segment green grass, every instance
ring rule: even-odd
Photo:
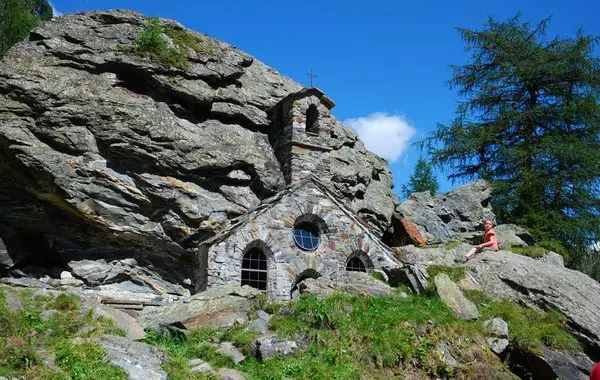
[[[194,373],[190,372],[188,362],[190,359],[201,358],[209,363],[216,369],[226,366],[232,366],[233,364],[230,358],[220,355],[216,353],[217,346],[209,342],[210,338],[219,336],[223,333],[211,328],[197,330],[192,332],[187,337],[182,335],[174,336],[167,334],[160,334],[152,331],[148,331],[145,342],[164,349],[169,354],[169,359],[163,362],[162,367],[169,375],[169,379],[175,380],[194,379],[206,379],[211,378],[204,374]]]
[[[145,27],[137,40],[132,52],[160,63],[180,68],[185,69],[189,66],[188,55],[188,49],[192,49],[198,53],[205,54],[212,54],[213,50],[211,44],[196,35],[185,30],[169,26],[164,27],[160,22],[158,18],[152,18]],[[167,35],[174,44],[170,47],[163,35]]]
[[[270,327],[276,334],[293,339],[303,336],[308,348],[290,357],[269,359],[262,362],[252,356],[252,344],[257,337],[256,333],[247,331],[243,325],[221,330],[200,330],[187,337],[173,337],[151,333],[145,341],[168,350],[171,362],[164,367],[173,379],[192,378],[187,363],[190,358],[201,358],[207,361],[216,369],[223,366],[235,368],[247,374],[250,379],[358,379],[368,374],[372,378],[387,378],[395,372],[403,372],[403,368],[422,367],[429,372],[441,374],[448,370],[431,352],[437,338],[445,337],[442,333],[446,329],[442,328],[429,337],[422,326],[441,325],[451,326],[460,323],[438,297],[431,298],[411,296],[406,298],[392,297],[374,298],[355,296],[335,295],[320,301],[315,296],[303,297],[298,301],[265,307],[272,311],[279,311],[271,320]],[[231,341],[250,358],[235,367],[227,359],[215,354],[216,348],[207,341],[210,336],[218,336],[220,341]]]
[[[474,290],[465,290],[463,294],[476,303],[481,314],[480,320],[484,321],[496,317],[501,318],[507,322],[509,327],[511,345],[522,350],[536,353],[540,353],[542,344],[555,349],[569,351],[581,351],[582,347],[578,340],[566,330],[565,317],[557,311],[539,312],[519,305],[509,300],[494,300],[486,296],[483,292]]]
[[[257,335],[246,330],[245,325],[222,329],[202,329],[185,336],[175,336],[149,333],[146,342],[162,348],[169,354],[170,359],[162,364],[171,379],[209,379],[207,375],[189,372],[188,360],[200,358],[210,363],[214,370],[223,367],[234,368],[246,374],[248,379],[377,379],[400,378],[413,374],[428,378],[485,379],[489,378],[506,379],[514,378],[496,356],[487,349],[482,321],[463,321],[458,319],[438,296],[411,296],[403,298],[393,296],[376,298],[336,294],[321,301],[313,296],[303,296],[300,300],[282,304],[269,304],[264,307],[274,314],[268,327],[281,337],[305,342],[306,348],[289,357],[277,357],[262,361],[254,356],[251,347]],[[218,346],[214,341],[231,341],[246,354],[247,359],[235,366],[231,360],[216,353]],[[446,365],[436,351],[434,346],[439,342],[448,342],[460,364],[455,370]],[[509,306],[504,306],[497,312],[489,312],[489,317],[498,315],[512,321],[517,317],[508,314]],[[494,302],[478,294],[480,303],[490,304]],[[514,309],[511,313],[521,313],[520,309]],[[535,315],[524,314],[530,319]]]
[[[461,245],[463,243],[460,241],[456,240],[452,240],[445,243],[444,243],[443,247],[446,249],[452,249],[457,247]]]
[[[377,280],[386,284],[387,284],[387,282],[383,274],[379,272],[372,272],[371,275],[371,277]]]
[[[548,251],[548,249],[538,246],[528,246],[524,247],[516,246],[512,246],[509,250],[514,253],[517,254],[530,257],[538,258],[544,256]]]
[[[75,379],[79,380],[90,379],[127,379],[124,371],[105,363],[105,352],[99,345],[87,342],[76,345],[70,341],[76,337],[88,338],[102,334],[123,334],[111,321],[94,318],[91,312],[82,315],[80,301],[76,296],[64,293],[57,296],[37,295],[28,290],[18,290],[5,286],[0,286],[0,359],[0,376],[45,379]],[[43,362],[44,355],[55,355],[59,372],[52,371]],[[7,297],[17,299],[21,306],[21,310],[8,310]],[[96,330],[83,334],[78,331],[85,326],[93,326]],[[46,310],[58,311],[48,318],[44,318],[42,314]]]

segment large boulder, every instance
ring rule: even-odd
[[[164,327],[172,326],[176,328],[189,330],[207,327],[228,327],[240,322],[244,323],[248,321],[248,313],[259,304],[257,297],[262,292],[246,285],[241,287],[237,286],[215,286],[204,292],[198,293],[190,297],[180,299],[170,304],[154,308],[145,308],[140,314],[140,320],[143,327],[155,330],[159,330]]]
[[[166,359],[167,355],[160,349],[145,343],[131,341],[123,337],[111,335],[105,335],[97,338],[98,344],[107,351],[107,362],[125,370],[130,380],[167,379],[167,374],[161,367],[162,362]]]
[[[397,213],[396,218],[404,218],[413,223],[425,237],[429,244],[455,240],[475,241],[480,240],[483,233],[483,221],[495,219],[489,200],[491,193],[491,184],[484,180],[478,180],[446,193],[431,196],[429,192],[414,193],[397,207]],[[394,232],[395,240],[401,240],[404,231],[398,230]],[[411,243],[415,243],[414,239],[409,239]]]
[[[521,247],[531,245],[535,243],[535,239],[526,229],[513,224],[501,224],[493,228],[497,238],[500,249],[507,249],[513,246],[519,246]]]
[[[594,364],[586,355],[579,353],[566,353],[553,350],[543,345],[540,353],[524,352],[519,351],[511,352],[509,360],[509,365],[514,373],[518,375],[522,378],[543,379],[580,380],[588,380],[590,372]]]
[[[292,298],[298,298],[300,294],[305,293],[313,294],[319,298],[324,298],[335,293],[339,293],[377,297],[387,296],[393,293],[393,288],[383,282],[376,279],[364,272],[345,271],[333,273],[329,276],[323,276],[316,278],[307,278],[297,284],[292,294]]]
[[[233,218],[246,212],[285,187],[283,174],[268,138],[269,122],[267,111],[288,94],[301,90],[301,86],[238,49],[199,33],[187,31],[199,39],[197,49],[187,49],[187,67],[172,67],[135,54],[133,47],[148,22],[146,17],[131,11],[102,11],[66,15],[54,18],[32,31],[28,39],[14,46],[0,62],[0,195],[0,221],[16,229],[20,235],[35,236],[39,243],[34,252],[41,257],[60,255],[68,260],[129,257],[145,258],[185,280],[190,254],[197,242],[214,234]],[[393,194],[391,172],[384,160],[367,151],[354,132],[334,120],[331,134],[336,143],[322,158],[331,164],[331,183],[346,199],[351,208],[379,235],[387,229],[398,200]],[[184,31],[183,26],[168,20],[159,20],[169,30]]]
[[[452,281],[448,275],[444,273],[437,274],[434,279],[437,291],[440,297],[454,313],[458,318],[465,320],[477,319],[480,315],[476,305],[471,300],[467,299],[457,285]]]

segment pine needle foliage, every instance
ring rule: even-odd
[[[410,176],[408,185],[402,185],[402,190],[403,194],[407,199],[411,193],[428,191],[432,196],[436,194],[439,189],[439,184],[433,172],[431,163],[427,161],[422,157],[420,157],[415,166],[414,173]]]
[[[0,0],[0,58],[16,43],[25,39],[29,34],[32,29],[39,25],[40,22],[51,19],[53,15],[52,9],[47,0]]]
[[[538,240],[538,244],[563,254],[572,266],[580,267],[589,250],[590,243],[600,238],[600,92],[600,61],[593,51],[599,37],[585,35],[580,29],[573,37],[547,38],[546,31],[550,18],[535,24],[524,22],[517,16],[500,23],[490,18],[481,30],[458,29],[471,56],[470,63],[454,67],[450,87],[455,88],[462,99],[457,108],[456,118],[449,124],[441,124],[421,145],[428,148],[434,164],[450,169],[450,180],[488,179],[493,183],[493,207],[500,221],[514,223],[528,227]]]

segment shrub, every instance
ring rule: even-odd
[[[199,53],[212,53],[212,48],[209,43],[205,43],[197,36],[183,29],[179,29],[171,26],[162,26],[157,18],[152,18],[143,30],[134,47],[133,52],[141,56],[146,57],[154,61],[183,69],[187,68],[189,64],[186,50],[191,49]],[[169,44],[167,37],[171,39],[172,45]]]

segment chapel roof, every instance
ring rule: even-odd
[[[313,95],[319,98],[322,104],[326,106],[328,109],[332,109],[335,105],[335,104],[324,92],[319,89],[315,87],[309,88],[303,88],[302,90],[288,94],[287,96],[282,99],[274,106],[271,108],[277,107],[277,105],[282,104],[289,101],[293,101],[300,98],[308,96]]]
[[[343,204],[343,196],[320,181],[312,175],[299,182],[289,186],[271,197],[266,199],[254,209],[236,218],[231,219],[229,224],[216,235],[201,242],[200,245],[207,245],[211,246],[224,240],[236,230],[249,222],[259,215],[267,211],[273,207],[287,196],[292,194],[310,183],[312,183],[320,189],[326,197],[327,197],[347,215],[351,219],[357,223],[360,227],[380,248],[393,254],[391,248],[382,243],[378,237],[372,233],[364,221],[358,217]]]

